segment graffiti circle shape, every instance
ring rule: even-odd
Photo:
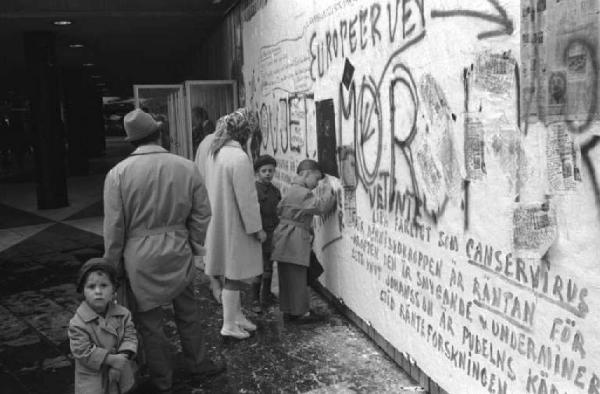
[[[357,164],[361,178],[365,184],[369,185],[374,182],[378,172],[381,160],[382,152],[382,118],[381,107],[379,97],[377,90],[373,83],[365,78],[361,85],[357,106],[358,114],[358,123],[356,139],[356,156]]]

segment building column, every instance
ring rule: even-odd
[[[25,32],[24,39],[25,58],[29,76],[29,97],[31,103],[37,189],[37,204],[39,209],[50,209],[68,206],[65,157],[65,141],[64,128],[61,118],[58,75],[55,52],[55,35],[51,32],[35,31],[37,32]]]
[[[63,81],[65,96],[66,131],[68,143],[68,151],[67,155],[68,161],[69,174],[74,175],[89,175],[89,170],[88,149],[87,145],[90,137],[89,128],[88,108],[85,98],[89,95],[86,74],[82,68],[68,68],[63,70]]]
[[[103,112],[103,103],[101,94],[96,91],[95,86],[91,86],[88,100],[88,109],[90,137],[88,141],[88,151],[91,157],[96,157],[104,155],[105,151],[105,132]]]

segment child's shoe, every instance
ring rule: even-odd
[[[251,307],[250,305],[250,309],[253,313],[257,314],[261,314],[263,311],[263,309],[265,309],[263,305],[257,301],[253,301]]]

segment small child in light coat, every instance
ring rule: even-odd
[[[116,271],[112,264],[101,258],[92,258],[85,263],[80,270],[77,287],[77,291],[83,294],[84,300],[78,308],[75,315],[69,322],[68,333],[71,351],[75,361],[75,394],[119,394],[128,392],[134,385],[135,364],[132,358],[136,355],[138,342],[135,328],[129,310],[114,302],[116,287]]]
[[[293,181],[278,206],[278,210],[280,221],[273,235],[273,250],[271,258],[278,262],[279,293],[280,309],[284,314],[284,318],[289,321],[301,324],[319,321],[323,318],[310,310],[310,303],[307,276],[312,246],[313,234],[312,224],[314,215],[323,215],[329,213],[335,206],[336,201],[334,192],[329,183],[323,183],[326,190],[322,197],[316,196],[313,191],[324,177],[322,170],[318,163],[314,160],[306,159],[299,163],[297,170],[297,176]]]

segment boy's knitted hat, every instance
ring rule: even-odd
[[[276,160],[271,156],[267,154],[259,156],[255,161],[254,164],[254,169],[255,171],[259,170],[262,166],[271,164],[269,165],[277,166]]]
[[[301,161],[298,165],[296,173],[299,174],[303,171],[309,170],[314,171],[320,171],[321,173],[321,178],[319,179],[323,179],[325,175],[320,165],[317,161],[309,159],[306,159]]]
[[[78,276],[77,285],[77,292],[82,293],[86,281],[89,273],[95,271],[101,271],[107,274],[109,278],[113,284],[115,288],[118,286],[117,279],[117,273],[116,269],[113,264],[112,264],[103,258],[92,258],[85,263],[84,263],[80,269]]]

